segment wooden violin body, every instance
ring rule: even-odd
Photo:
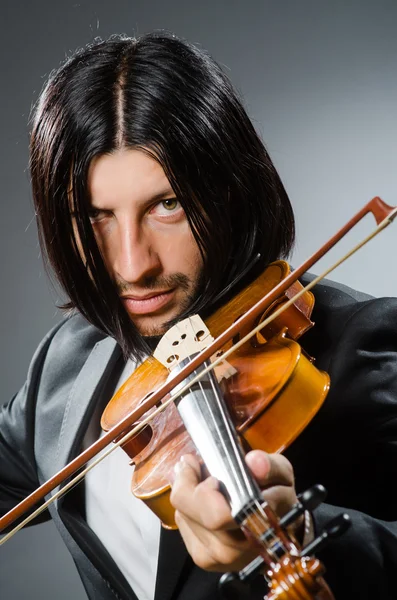
[[[320,408],[329,389],[329,378],[327,374],[316,369],[295,340],[313,325],[310,318],[314,300],[311,292],[306,292],[297,305],[293,304],[283,315],[249,342],[241,346],[227,361],[234,373],[220,382],[231,416],[245,449],[262,449],[268,452],[281,452],[299,435]],[[180,457],[188,453],[197,454],[196,449],[182,422],[175,405],[171,403],[135,436],[122,446],[135,464],[131,488],[134,495],[144,501],[158,516],[166,528],[175,528],[174,511],[169,500],[172,469]],[[110,429],[152,392],[160,387],[169,378],[169,370],[152,356],[141,364],[111,400],[102,415],[101,426],[106,430]],[[206,320],[206,325],[214,337],[234,322],[275,285],[289,273],[289,266],[281,260],[271,265],[254,282]],[[172,345],[175,359],[184,341],[177,331]],[[295,283],[277,305],[287,300],[289,295],[296,293],[299,283]],[[201,331],[195,331],[196,338],[200,338]]]

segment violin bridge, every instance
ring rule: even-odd
[[[193,315],[176,324],[167,331],[161,339],[154,352],[153,355],[160,363],[170,371],[177,366],[180,362],[189,357],[198,353],[209,345],[214,339],[206,325],[199,315]],[[227,379],[236,373],[236,369],[230,365],[227,361],[222,361],[215,369],[216,374],[218,381],[225,378]],[[222,354],[218,353],[212,359],[218,358]]]

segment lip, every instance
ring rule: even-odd
[[[152,293],[142,297],[129,295],[121,296],[121,300],[129,313],[134,315],[143,314],[149,314],[154,313],[161,309],[171,301],[175,290],[173,290]]]

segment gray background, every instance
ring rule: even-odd
[[[27,172],[28,116],[48,73],[71,51],[98,36],[105,37],[114,32],[139,33],[163,27],[204,46],[226,69],[238,89],[282,176],[294,206],[298,225],[298,241],[293,259],[294,265],[313,251],[374,195],[381,195],[389,204],[397,204],[397,114],[397,1],[256,0],[166,1],[89,0],[80,2],[43,0],[2,2],[0,16],[0,63],[1,83],[0,106],[0,198],[2,210],[0,243],[1,261],[1,375],[3,402],[22,385],[28,362],[39,340],[60,316],[54,306],[59,298],[48,282],[39,257]],[[86,596],[60,540],[50,524],[22,532],[0,549],[0,596],[5,599],[82,599]],[[392,227],[332,277],[373,295],[396,295],[397,281],[394,265],[397,245],[396,229]],[[373,224],[368,222],[349,241],[355,240]]]

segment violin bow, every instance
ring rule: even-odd
[[[234,351],[278,316],[304,294],[388,226],[397,215],[397,207],[390,206],[378,197],[374,197],[333,236],[319,249],[277,285],[248,311],[196,356],[171,380],[164,383],[139,405],[134,411],[130,413],[104,435],[2,517],[0,521],[0,533],[9,527],[17,520],[57,487],[72,476],[116,439],[119,439],[111,447],[34,511],[0,539],[0,545],[4,544],[18,531],[39,515],[53,502],[77,484],[89,470],[142,429],[151,419],[179,397],[191,386],[226,359]],[[319,260],[359,222],[369,213],[373,214],[377,224],[376,229],[372,232],[339,260],[314,279],[291,299],[274,312],[207,367],[201,370],[199,374],[180,389],[131,430],[134,423],[157,404],[179,384],[180,384],[204,362],[212,357],[246,325],[262,314],[272,303]]]

